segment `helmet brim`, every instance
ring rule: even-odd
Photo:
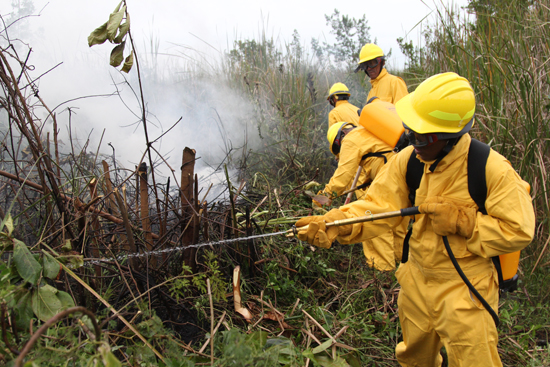
[[[430,122],[417,113],[412,104],[412,99],[415,93],[416,92],[412,92],[405,96],[396,103],[396,111],[406,127],[407,128],[419,134],[439,133],[446,134],[454,134],[463,131],[468,125],[473,126],[473,116],[471,123],[458,129],[450,127],[443,127],[438,124]]]

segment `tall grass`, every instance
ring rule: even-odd
[[[413,84],[431,75],[442,72],[453,71],[467,78],[475,90],[477,99],[475,135],[509,159],[521,176],[530,184],[537,217],[537,234],[542,246],[546,241],[550,227],[548,219],[550,212],[549,196],[550,182],[548,174],[550,167],[550,128],[548,122],[550,103],[550,63],[549,30],[550,10],[546,3],[537,1],[527,7],[523,1],[500,2],[492,8],[470,5],[468,13],[450,8],[438,9],[435,24],[424,32],[425,47],[417,51],[419,63],[408,75]],[[536,246],[534,251],[540,253],[542,247]]]

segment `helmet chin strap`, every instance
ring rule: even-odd
[[[437,157],[436,158],[435,162],[430,165],[429,170],[432,172],[434,172],[437,166],[441,161],[453,148],[462,136],[463,135],[447,140],[447,143],[439,153]]]

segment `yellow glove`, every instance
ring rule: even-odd
[[[303,241],[306,241],[312,245],[324,248],[330,248],[337,236],[342,235],[349,235],[352,229],[352,225],[326,227],[326,223],[331,223],[337,220],[347,219],[346,215],[338,209],[333,209],[323,216],[312,216],[303,218],[296,222],[296,227],[298,228],[308,226],[307,228],[298,232],[298,238]]]
[[[433,197],[427,199],[424,203],[419,206],[420,213],[429,215],[432,220],[432,226],[435,233],[442,236],[457,234],[466,238],[470,238],[472,236],[476,221],[477,211],[475,208],[457,205],[446,199],[439,197]]]

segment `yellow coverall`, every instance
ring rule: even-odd
[[[502,366],[497,350],[498,334],[495,324],[489,313],[471,293],[454,268],[446,251],[441,237],[434,233],[429,215],[417,215],[410,241],[409,260],[399,266],[396,276],[401,286],[398,302],[399,314],[404,339],[396,346],[396,355],[401,366],[441,366],[440,348],[445,346],[449,359],[449,366]],[[477,212],[476,222],[471,238],[454,235],[448,236],[449,243],[460,266],[469,280],[495,311],[498,311],[498,277],[490,257],[521,250],[529,244],[534,236],[535,218],[527,183],[523,181],[504,157],[491,149],[486,168],[487,197],[485,204],[488,215]],[[430,162],[426,162],[422,180],[416,192],[416,205],[422,204],[427,198],[440,197],[461,206],[478,208],[468,192],[467,173],[467,155],[471,139],[469,134],[464,134],[448,155],[437,166],[434,172],[429,171]],[[339,209],[349,217],[363,216],[367,210],[374,214],[397,210],[411,205],[408,197],[409,191],[406,181],[407,163],[413,149],[412,145],[403,150],[385,165],[371,186],[364,200],[354,202]],[[361,224],[355,224],[350,235],[337,238],[340,243],[353,243],[373,238],[402,222],[399,217]]]
[[[358,112],[359,108],[350,103],[346,100],[339,100],[341,101],[336,101],[335,106],[329,113],[328,121],[328,125],[329,129],[333,124],[340,122],[348,122],[353,124],[358,127],[359,123],[359,117]]]
[[[406,85],[402,78],[388,73],[386,69],[382,69],[379,75],[375,79],[370,81],[372,87],[367,96],[367,102],[373,97],[377,97],[381,100],[394,104],[409,93]]]
[[[369,153],[389,151],[385,156],[388,161],[394,155],[393,148],[362,127],[358,127],[349,132],[342,140],[337,168],[323,192],[328,196],[332,196],[333,192],[339,195],[350,188],[359,166],[363,167],[357,184],[358,186],[366,182],[372,182],[385,163],[384,158],[380,157],[371,157],[361,160],[364,155]],[[409,220],[405,219],[402,224],[395,229],[396,234],[390,229],[380,236],[363,241],[364,254],[370,267],[375,267],[379,270],[386,271],[395,269],[395,261],[401,259],[402,243]],[[361,200],[367,192],[367,188],[355,191],[357,199]]]

